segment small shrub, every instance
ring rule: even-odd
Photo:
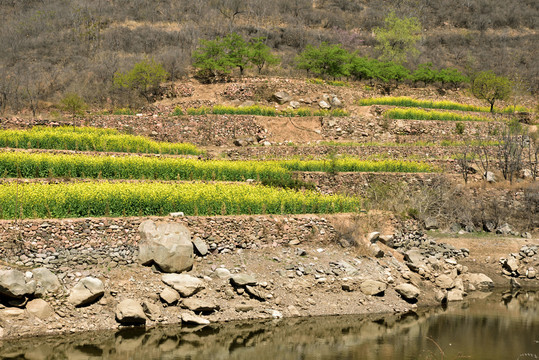
[[[175,107],[173,112],[172,113],[173,116],[179,116],[184,115],[184,113],[182,109],[178,106],[176,107]]]
[[[74,93],[69,93],[64,96],[60,102],[62,110],[66,111],[70,113],[74,116],[74,115],[81,114],[83,110],[87,109],[87,105],[83,99],[78,94]]]
[[[135,115],[134,111],[128,108],[117,108],[113,110],[112,114],[115,115]]]
[[[460,135],[464,134],[465,129],[465,125],[461,122],[457,122],[455,125],[455,132]]]

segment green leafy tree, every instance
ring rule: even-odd
[[[250,65],[249,60],[249,51],[248,44],[243,38],[243,37],[236,33],[231,33],[221,40],[225,54],[225,55],[233,66],[239,68],[241,76],[243,74],[245,69]]]
[[[300,69],[304,69],[320,75],[326,75],[335,78],[349,75],[348,65],[350,58],[350,54],[347,50],[343,49],[341,45],[334,45],[324,42],[318,47],[314,47],[311,45],[307,45],[306,49],[296,57],[296,67]]]
[[[422,64],[421,63],[411,76],[413,83],[422,82],[426,85],[434,82],[437,75],[437,71],[433,67],[432,61],[427,63]]]
[[[192,53],[193,65],[197,70],[197,75],[199,78],[211,81],[230,73],[233,67],[235,66],[226,52],[222,39],[208,40],[201,39],[199,48]]]
[[[385,92],[389,95],[392,87],[397,88],[399,83],[406,79],[410,77],[410,71],[402,65],[392,62],[378,62],[375,72],[376,74],[376,78],[384,83],[385,83]]]
[[[457,87],[457,85],[468,82],[469,80],[468,78],[455,68],[445,68],[437,72],[434,80],[439,82],[443,85],[446,84],[450,84],[454,87]]]
[[[74,116],[80,113],[87,108],[87,105],[82,97],[75,93],[69,93],[64,96],[60,102],[61,104],[61,108],[65,111],[69,112]]]
[[[477,75],[472,84],[472,94],[479,99],[486,100],[490,105],[490,112],[494,112],[494,105],[497,100],[507,100],[511,94],[512,87],[511,86],[511,81],[505,77],[496,75],[491,71],[483,71]]]
[[[356,54],[352,54],[348,69],[351,76],[358,80],[371,80],[377,77],[376,76],[377,60],[369,59],[365,57],[361,57]]]
[[[153,94],[158,87],[160,83],[164,82],[169,76],[161,64],[152,59],[150,60],[145,60],[135,64],[133,68],[129,71],[124,73],[118,72],[114,74],[114,85],[119,88],[125,88],[137,91],[142,96],[149,102],[151,101]]]
[[[419,52],[416,46],[421,36],[421,25],[418,19],[414,17],[402,19],[396,16],[395,12],[391,12],[384,20],[384,27],[378,27],[374,30],[378,44],[376,48],[381,54],[380,59],[384,61],[392,61],[401,64],[405,62],[409,56],[417,55]]]
[[[270,48],[264,43],[265,37],[259,37],[250,40],[248,47],[248,59],[253,65],[257,67],[259,75],[264,67],[264,66],[268,66],[267,67],[279,64],[280,60],[278,56],[272,54]]]

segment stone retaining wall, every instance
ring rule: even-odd
[[[140,238],[138,231],[139,224],[149,218],[90,218],[84,219],[0,221],[0,258],[9,263],[15,263],[21,266],[43,266],[64,271],[71,267],[86,269],[99,265],[112,267],[129,264],[136,261],[138,242]],[[301,242],[315,237],[318,241],[335,241],[336,233],[334,228],[326,219],[316,216],[264,216],[151,218],[155,220],[174,221],[184,224],[190,229],[193,238],[199,237],[205,240],[212,252],[226,253],[240,248],[244,249],[267,246],[275,246],[295,240]]]

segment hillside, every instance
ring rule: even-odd
[[[78,93],[88,102],[99,106],[132,102],[112,87],[114,73],[131,68],[133,64],[145,58],[154,58],[164,66],[173,81],[190,74],[191,54],[201,39],[210,39],[236,32],[248,39],[263,36],[266,44],[282,58],[282,65],[272,69],[269,74],[289,77],[306,76],[293,66],[294,57],[309,44],[317,45],[324,41],[339,44],[364,56],[378,57],[372,30],[381,25],[390,8],[403,17],[417,17],[423,27],[418,56],[409,59],[409,66],[413,69],[420,63],[433,62],[436,67],[454,67],[468,74],[482,70],[490,70],[512,77],[524,93],[537,93],[539,75],[537,22],[539,11],[537,2],[526,0],[513,1],[502,4],[494,0],[468,1],[447,3],[439,1],[402,2],[390,1],[317,1],[303,0],[270,2],[225,0],[188,2],[184,1],[98,1],[94,2],[53,0],[45,2],[39,1],[4,1],[0,2],[0,40],[5,48],[0,55],[0,90],[3,110],[17,111],[31,106],[33,102],[57,103],[66,93]]]

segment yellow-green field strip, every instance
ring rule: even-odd
[[[359,199],[337,195],[324,195],[311,191],[295,191],[258,185],[236,184],[213,184],[199,183],[175,184],[154,182],[134,183],[86,182],[80,183],[43,184],[39,183],[10,183],[0,184],[0,219],[29,218],[56,218],[114,216],[136,216],[165,215],[171,212],[181,211],[186,215],[221,215],[324,213],[355,212],[359,210]]]
[[[188,115],[205,115],[209,114],[220,115],[245,115],[268,116],[298,117],[319,116],[349,116],[348,112],[342,109],[324,110],[323,109],[314,111],[308,108],[288,109],[278,110],[273,107],[254,105],[253,106],[239,107],[217,105],[210,108],[211,107],[188,108],[186,111]]]
[[[465,104],[449,101],[419,100],[407,97],[380,97],[378,98],[367,98],[358,100],[358,105],[362,106],[379,105],[387,105],[405,107],[427,108],[464,111],[481,112],[490,112],[490,107]],[[516,106],[508,106],[502,109],[495,109],[496,112],[509,113],[525,111],[523,112],[528,112],[531,110],[518,105]]]
[[[97,151],[164,154],[187,155],[197,155],[204,152],[192,144],[181,143],[157,142],[145,137],[123,134],[113,129],[104,129],[88,127],[35,127],[28,130],[0,130],[0,147],[5,147],[31,149],[51,149],[85,151]]]
[[[174,158],[156,158],[140,156],[100,156],[19,152],[0,152],[0,177],[41,178],[68,177],[81,178],[126,179],[196,180],[241,181],[252,179],[259,181],[278,180],[291,180],[293,171],[376,172],[434,172],[438,170],[429,163],[395,160],[370,161],[348,158],[329,160],[236,161],[216,160],[202,161],[194,159]]]
[[[434,111],[430,111],[419,109],[409,109],[393,108],[395,109],[390,109],[384,112],[384,117],[391,119],[420,120],[449,121],[466,121],[483,122],[494,121],[490,118],[470,115],[463,115],[458,113],[448,112]]]

